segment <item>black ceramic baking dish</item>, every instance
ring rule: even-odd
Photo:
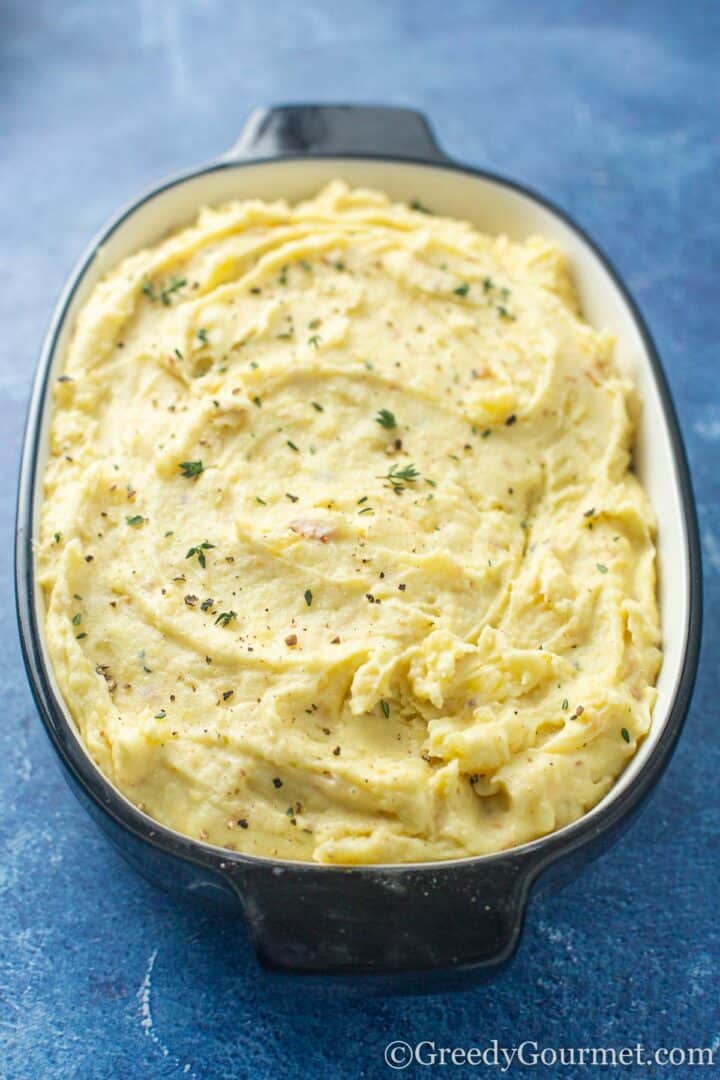
[[[701,568],[695,509],[684,449],[668,387],[653,342],[626,288],[599,249],[566,214],[518,183],[452,162],[439,148],[423,116],[410,110],[383,107],[289,106],[255,111],[230,154],[159,185],[122,211],[101,231],[73,272],[57,305],[43,346],[29,410],[19,486],[16,561],[17,606],[24,658],[38,709],[72,787],[95,820],[128,859],[149,878],[166,887],[242,910],[260,961],[271,968],[299,972],[365,973],[472,972],[475,976],[495,973],[512,955],[518,943],[530,891],[540,882],[572,875],[619,836],[661,775],[680,734],[695,678],[701,627]],[[546,837],[504,853],[443,863],[344,868],[249,857],[202,844],[159,825],[126,800],[103,776],[87,755],[56,687],[44,644],[43,600],[35,576],[33,550],[46,450],[51,381],[60,367],[75,314],[96,281],[121,258],[192,219],[200,206],[248,196],[304,198],[338,175],[352,184],[376,187],[405,202],[416,199],[436,212],[472,221],[485,231],[519,237],[535,232],[555,239],[570,256],[586,318],[594,325],[611,328],[617,336],[617,361],[638,385],[644,407],[634,465],[651,497],[657,517],[664,660],[651,732],[609,795],[582,819]]]

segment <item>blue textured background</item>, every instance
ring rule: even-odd
[[[550,1044],[718,1046],[719,686],[717,652],[720,587],[720,303],[719,4],[711,2],[486,3],[388,0],[242,3],[142,0],[105,3],[5,0],[0,5],[0,426],[0,608],[3,647],[0,651],[0,1076],[20,1080],[86,1078],[383,1076],[382,1049],[393,1038],[465,1045],[534,1039]],[[136,876],[99,836],[64,786],[30,699],[17,643],[10,577],[15,479],[27,395],[44,325],[61,286],[82,245],[116,206],[162,175],[214,155],[234,140],[248,111],[259,102],[339,99],[415,105],[427,112],[446,148],[461,159],[526,180],[570,210],[610,253],[639,299],[664,358],[688,445],[701,516],[707,600],[703,661],[694,703],[679,750],[648,811],[615,850],[566,891],[534,903],[515,966],[494,985],[450,997],[339,999],[328,982],[311,991],[277,981],[254,966],[241,926],[180,907]]]

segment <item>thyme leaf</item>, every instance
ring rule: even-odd
[[[181,462],[178,467],[182,471],[182,475],[186,478],[197,478],[204,470],[204,466],[202,460],[195,460]]]
[[[215,621],[215,625],[219,624],[224,627],[225,627],[232,621],[237,619],[237,613],[231,610],[227,612],[223,612],[219,614]]]
[[[382,427],[389,430],[397,427],[395,415],[389,410],[385,408],[380,409],[375,419],[376,421]]]
[[[187,551],[186,560],[197,556],[199,564],[202,568],[206,568],[206,562],[205,551],[215,547],[216,546],[206,541],[192,547]]]
[[[378,478],[388,481],[396,491],[403,491],[405,483],[413,483],[417,481],[420,476],[420,474],[413,464],[409,464],[400,468],[396,462],[385,475]]]

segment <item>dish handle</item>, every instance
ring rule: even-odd
[[[229,161],[301,155],[333,156],[360,155],[413,159],[428,162],[440,162],[449,160],[438,145],[427,119],[419,111],[392,106],[335,105],[298,104],[258,108],[251,113],[238,140],[226,156]]]
[[[537,869],[523,857],[504,853],[502,857],[434,865],[382,867],[338,867],[284,863],[227,863],[224,874],[239,896],[258,958],[263,966],[278,971],[314,974],[391,974],[471,970],[492,975],[512,957],[520,937],[530,887]]]

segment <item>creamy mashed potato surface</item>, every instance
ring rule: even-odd
[[[96,287],[79,316],[56,395],[38,561],[47,603],[46,641],[59,685],[92,759],[129,799],[162,823],[206,842],[255,854],[334,864],[440,860],[498,851],[531,840],[578,818],[608,791],[649,729],[660,657],[652,508],[629,466],[633,439],[633,390],[613,365],[611,336],[583,322],[562,252],[541,237],[518,243],[336,181],[304,204],[244,202],[202,211],[194,225],[127,259]]]

